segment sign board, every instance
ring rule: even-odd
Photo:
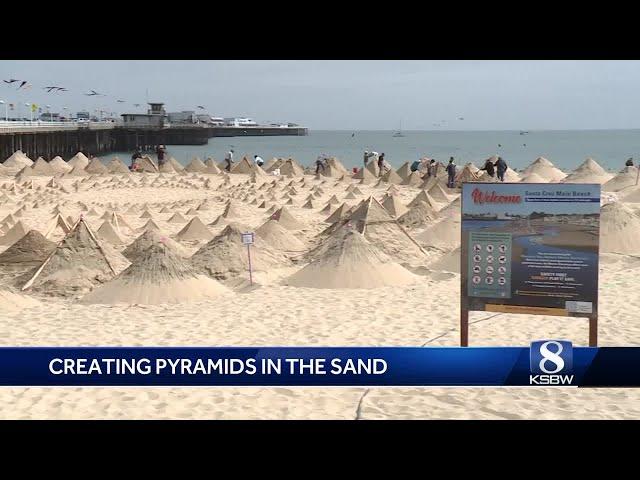
[[[243,245],[250,245],[254,243],[254,235],[253,231],[248,233],[242,233],[241,236]]]
[[[597,318],[600,191],[600,184],[473,183],[462,184],[461,263],[461,308],[463,317],[470,311],[481,311]]]

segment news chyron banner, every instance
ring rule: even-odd
[[[62,386],[85,387],[155,387],[160,386],[183,387],[340,387],[372,387],[383,386],[412,387],[498,387],[506,386],[553,387],[640,387],[640,348],[602,348],[574,347],[570,341],[558,339],[535,340],[527,347],[290,347],[46,347],[0,347],[0,387],[55,387]]]
[[[462,187],[462,228],[461,256],[462,308],[471,311],[484,311],[562,316],[596,317],[598,302],[598,272],[600,193],[600,184],[464,183]]]

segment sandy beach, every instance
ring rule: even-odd
[[[250,169],[230,174],[197,171],[141,174],[48,173],[44,175],[25,175],[30,164],[0,176],[0,290],[9,293],[0,299],[0,346],[458,346],[459,266],[448,258],[459,254],[459,203],[459,189],[447,189],[442,179],[427,189],[420,183],[403,185],[401,181],[355,178],[337,168],[320,177],[282,163],[280,178]],[[632,389],[536,388],[0,388],[0,419],[554,419],[640,419],[640,391]],[[610,192],[632,221],[617,222],[621,214],[614,212],[611,220],[603,214],[601,231],[612,235],[600,243],[599,342],[600,346],[640,346],[640,301],[636,279],[640,269],[640,249],[627,240],[639,234],[638,204],[624,199],[638,188],[633,186],[624,193]],[[588,343],[587,319],[471,312],[470,344],[474,346],[528,346],[530,341],[542,338],[566,338],[581,346]],[[177,297],[168,304],[151,295],[142,300],[134,293],[123,303],[102,304],[118,295],[118,278],[129,278],[143,287],[156,281],[178,290],[200,275],[219,286],[201,290],[201,298]],[[95,254],[95,271],[70,270],[61,276],[55,251],[71,238],[57,219],[58,214],[78,229],[76,241]],[[38,240],[45,251],[35,262],[3,263],[3,255],[30,230],[37,230],[50,244]],[[264,227],[256,242],[255,286],[250,287],[235,233],[245,227],[255,231]],[[136,257],[126,248],[150,228],[149,221],[179,247],[167,243],[156,253],[141,248]],[[579,167],[569,181],[614,182],[589,161]],[[537,160],[526,174],[557,181],[559,169]],[[325,222],[346,201],[345,214],[338,213],[336,221],[348,220],[350,227]],[[344,284],[334,284],[328,271],[350,272]],[[86,279],[66,289],[69,271]],[[452,238],[431,233],[458,228]],[[316,289],[305,286],[310,274],[317,279]],[[359,225],[366,225],[366,233],[352,238]],[[54,258],[37,274],[36,269],[52,254]],[[169,271],[166,283],[154,271]],[[34,287],[21,291],[30,278]],[[169,298],[157,287],[157,297]],[[427,200],[412,203],[419,194]],[[275,219],[277,226],[264,226]]]

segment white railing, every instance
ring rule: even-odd
[[[96,129],[107,129],[115,127],[117,123],[108,121],[98,122],[54,121],[48,121],[35,120],[31,121],[0,121],[0,130],[13,130],[17,131],[26,130],[73,130],[81,128]]]

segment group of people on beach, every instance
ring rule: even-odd
[[[423,180],[437,176],[439,164],[435,159],[423,158],[413,162],[410,167],[411,172],[424,172]],[[480,170],[486,171],[491,178],[497,177],[499,181],[503,182],[508,165],[500,155],[495,162],[490,157]],[[368,166],[370,161],[377,162],[378,169],[380,178],[392,168],[385,162],[385,154],[372,151],[365,151],[363,156],[364,168]],[[449,162],[445,168],[447,175],[447,188],[454,188],[457,168],[454,157],[450,157]],[[329,156],[320,153],[315,162],[316,168],[315,173],[324,172],[329,165]],[[131,158],[130,171],[136,171],[141,168],[138,161],[142,156],[141,148],[137,146]],[[159,167],[165,163],[166,149],[164,145],[158,145],[155,150]],[[234,150],[230,149],[225,155],[225,170],[230,172],[234,164]],[[254,157],[254,164],[260,167],[264,166],[264,161],[257,153]],[[633,167],[633,162],[630,158],[625,165]]]
[[[139,161],[142,157],[142,149],[138,146],[134,151],[131,158],[131,163],[129,169],[134,172],[140,170],[141,168]],[[166,162],[165,157],[166,153],[166,149],[164,145],[158,145],[155,149],[156,154],[158,159],[158,167],[162,166]]]
[[[232,170],[234,163],[234,150],[230,149],[225,155],[225,170],[229,172]],[[260,167],[264,166],[264,161],[259,155],[255,154],[254,157],[254,164]]]

